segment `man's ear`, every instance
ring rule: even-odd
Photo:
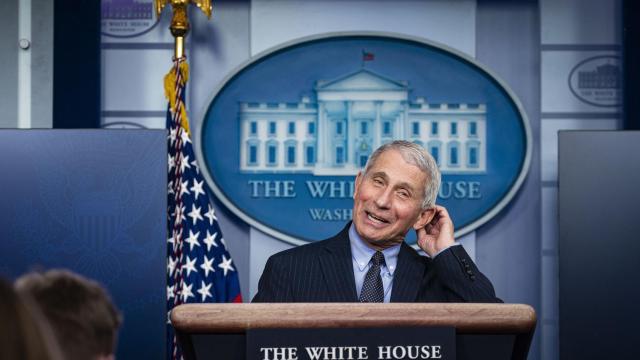
[[[429,207],[431,208],[421,210],[421,212],[417,220],[413,225],[414,230],[417,230],[424,227],[429,223],[430,223],[434,216],[436,212],[436,211],[435,207]]]
[[[355,200],[356,195],[358,192],[359,187],[363,177],[361,170],[357,175],[355,181],[355,187],[353,197]]]

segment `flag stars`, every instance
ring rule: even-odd
[[[197,291],[201,296],[201,301],[203,302],[205,301],[207,296],[209,297],[213,297],[212,296],[210,292],[210,289],[212,285],[212,283],[209,283],[208,285],[203,281],[201,281],[201,286]]]
[[[201,269],[203,269],[205,273],[205,277],[208,277],[209,272],[215,272],[215,270],[213,267],[214,258],[213,256],[210,260],[206,255],[204,255],[204,259],[202,264],[200,265]]]
[[[182,269],[187,271],[187,275],[185,276],[189,276],[192,271],[194,272],[196,271],[195,264],[197,260],[197,257],[192,260],[191,260],[189,256],[187,256],[185,267]]]
[[[184,180],[186,181],[180,183],[180,196],[182,196],[184,194],[190,194],[188,187],[188,180]]]
[[[209,209],[207,213],[205,213],[205,218],[206,216],[209,220],[209,225],[213,225],[214,221],[218,220],[217,219],[215,212],[211,205],[209,203]]]
[[[194,159],[191,163],[191,164],[199,175],[200,172],[199,167],[196,160]]]
[[[174,144],[177,137],[177,127],[171,127],[170,131],[169,132],[169,136],[170,144],[172,145]]]
[[[201,221],[204,220],[201,214],[201,209],[200,207],[196,207],[195,204],[192,204],[192,208],[190,212],[189,211],[188,216],[192,218],[193,225],[196,225],[197,221]]]
[[[212,236],[209,231],[208,229],[207,232],[205,239],[203,241],[207,246],[207,251],[210,251],[211,247],[218,247],[218,246],[215,241],[216,238],[218,233],[216,231]]]
[[[199,195],[204,195],[205,193],[203,189],[204,180],[203,180],[200,182],[198,182],[195,178],[193,181],[193,186],[189,189],[192,191],[195,198],[195,200],[197,200]]]
[[[183,144],[191,143],[191,141],[189,135],[187,131],[182,131],[180,135]]]
[[[191,166],[189,163],[189,156],[185,156],[180,160],[179,164],[181,173],[185,174],[185,169],[188,168],[192,167]]]
[[[198,239],[200,232],[198,232],[194,234],[192,230],[189,230],[189,236],[185,241],[189,244],[190,250],[191,251],[193,251],[194,246],[200,246]]]
[[[235,271],[231,264],[232,263],[232,259],[231,258],[227,259],[225,255],[222,255],[222,260],[220,264],[217,266],[224,270],[224,276],[227,276],[228,271]]]
[[[177,262],[173,257],[169,257],[167,267],[167,269],[169,276],[173,276],[172,275],[176,267]]]
[[[171,286],[167,286],[167,300],[169,300],[175,297],[175,295],[174,291],[175,287],[173,285]]]
[[[183,229],[177,230],[178,229],[174,229],[172,235],[173,236],[166,241],[170,244],[172,244],[174,251],[176,250],[178,245],[181,241],[182,237]]]
[[[168,157],[168,171],[170,174],[171,170],[175,167],[175,158],[169,154]]]
[[[183,205],[179,206],[181,207],[176,207],[176,208],[173,215],[176,219],[176,224],[178,224],[182,222],[182,221],[186,221],[186,218],[184,214],[185,210],[185,206]]]
[[[186,303],[189,297],[195,297],[193,293],[192,292],[192,288],[193,284],[186,284],[186,282],[182,290],[181,294],[183,302],[184,303]]]

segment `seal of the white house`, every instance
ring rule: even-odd
[[[616,107],[622,105],[622,78],[620,57],[611,55],[602,55],[588,58],[582,61],[575,66],[570,73],[568,81],[570,89],[575,96],[582,101],[588,104],[600,107]]]
[[[101,0],[101,30],[103,35],[113,37],[126,38],[139,36],[151,30],[158,22],[153,6],[153,0]]]
[[[253,57],[230,74],[213,94],[203,119],[196,131],[196,147],[208,184],[225,206],[249,224],[277,238],[296,244],[323,239],[338,232],[351,217],[355,176],[376,148],[395,139],[404,139],[421,145],[434,156],[444,176],[438,202],[448,208],[461,236],[491,219],[511,200],[525,179],[530,164],[531,138],[528,122],[519,101],[502,81],[467,55],[423,39],[385,33],[332,33],[287,43]],[[410,232],[409,243],[415,243],[415,235]]]

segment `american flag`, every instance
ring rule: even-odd
[[[168,315],[175,306],[185,303],[218,302],[242,302],[237,272],[225,244],[214,210],[211,205],[204,179],[196,161],[189,132],[187,115],[184,102],[185,96],[185,86],[188,79],[188,67],[185,57],[175,60],[172,70],[165,76],[165,94],[169,100],[167,115],[168,143],[168,232],[167,255],[167,301]],[[167,359],[181,359],[182,355],[176,341],[170,322],[168,328],[168,346]]]
[[[363,50],[362,51],[362,60],[363,62],[368,61],[373,61],[375,57],[374,53]]]

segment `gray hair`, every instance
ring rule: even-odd
[[[406,162],[417,167],[428,176],[424,188],[424,197],[422,205],[423,210],[433,207],[435,204],[441,181],[441,175],[435,160],[422,146],[405,140],[395,140],[395,141],[385,144],[376,149],[369,158],[362,174],[366,175],[369,170],[381,154],[389,150],[394,150],[398,151]]]

